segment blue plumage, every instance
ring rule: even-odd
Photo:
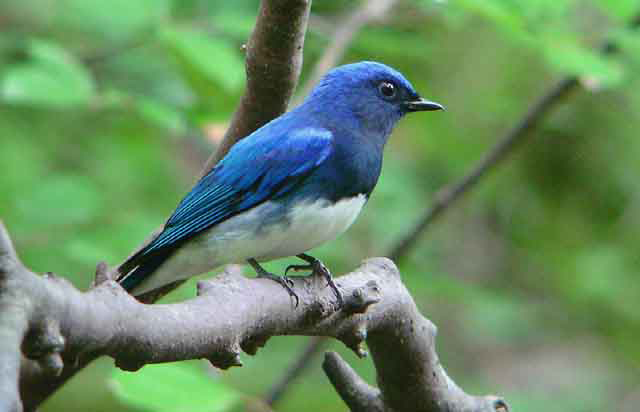
[[[412,111],[442,109],[438,104],[421,99],[406,79],[398,72],[379,63],[362,62],[340,67],[328,73],[302,105],[267,124],[234,145],[226,156],[187,194],[167,221],[163,230],[152,242],[133,256],[119,268],[122,286],[129,290],[146,292],[171,281],[203,272],[221,264],[243,259],[256,266],[258,261],[280,256],[297,255],[304,259],[306,249],[297,250],[297,245],[313,246],[334,237],[351,224],[363,202],[355,199],[367,198],[376,184],[381,168],[383,147],[395,123],[405,114]],[[318,231],[317,239],[307,242],[288,241],[313,227],[314,218],[320,228],[335,224],[336,228]],[[232,241],[235,248],[228,261],[217,252],[226,248]],[[148,281],[165,267],[169,270],[185,271],[190,273],[161,273],[156,283]],[[257,266],[258,272],[263,275],[269,275]],[[246,254],[236,250],[246,248]]]

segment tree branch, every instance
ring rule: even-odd
[[[384,411],[384,407],[379,390],[370,386],[353,370],[349,364],[345,361],[335,352],[326,352],[322,367],[330,381],[340,396],[352,412],[368,411],[373,412],[380,412]]]
[[[377,402],[384,402],[385,408],[397,411],[467,411],[495,411],[496,397],[478,397],[467,395],[448,378],[435,353],[435,327],[419,313],[394,264],[386,258],[370,259],[355,271],[336,280],[345,297],[345,305],[339,310],[331,289],[327,288],[323,279],[311,277],[294,277],[294,288],[301,300],[297,309],[280,285],[265,279],[247,278],[231,269],[214,279],[198,282],[198,297],[178,304],[145,305],[133,298],[115,282],[103,276],[98,269],[95,286],[87,292],[80,292],[64,279],[51,275],[42,277],[30,271],[19,262],[4,226],[0,225],[0,307],[14,309],[2,312],[0,319],[0,335],[7,350],[0,351],[0,391],[0,411],[19,411],[22,407],[16,384],[20,366],[20,350],[52,378],[83,357],[112,356],[119,368],[134,371],[146,364],[204,358],[222,369],[241,365],[240,352],[255,354],[273,335],[329,336],[340,340],[362,357],[366,354],[361,345],[366,340],[377,370],[380,393]],[[347,387],[363,386],[354,378],[348,383],[343,372],[341,379],[332,380],[342,394]]]

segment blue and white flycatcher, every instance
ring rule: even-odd
[[[443,110],[442,105],[421,98],[410,83],[396,70],[377,62],[361,62],[334,68],[324,77],[301,105],[268,123],[235,144],[224,158],[198,182],[180,203],[157,237],[118,268],[122,286],[136,296],[147,293],[172,282],[206,272],[224,264],[248,262],[260,276],[276,280],[297,300],[287,277],[270,274],[259,263],[292,255],[306,261],[305,265],[292,265],[286,269],[305,269],[325,277],[341,303],[342,298],[328,271],[321,262],[305,252],[337,237],[353,223],[370,196],[380,175],[384,146],[396,123],[407,113],[418,111]]]

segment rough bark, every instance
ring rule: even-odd
[[[23,400],[35,388],[23,387],[22,397],[17,387],[21,354],[30,359],[41,374],[55,381],[69,367],[103,355],[112,357],[119,368],[134,371],[147,364],[202,358],[223,369],[241,365],[241,351],[254,355],[273,335],[329,336],[340,340],[362,357],[367,355],[361,344],[366,342],[376,367],[379,390],[365,385],[331,354],[326,368],[333,384],[352,410],[365,410],[369,404],[380,405],[381,410],[407,411],[500,411],[505,401],[492,396],[471,396],[466,394],[447,376],[435,352],[436,327],[419,313],[394,264],[386,258],[367,259],[356,271],[336,279],[345,297],[344,307],[338,307],[333,293],[324,280],[316,277],[294,277],[294,289],[301,299],[297,307],[281,286],[271,280],[247,278],[232,268],[213,279],[199,282],[197,297],[181,303],[149,305],[138,302],[106,275],[109,271],[102,264],[97,271],[95,286],[86,292],[79,291],[63,278],[50,274],[40,277],[20,263],[4,226],[0,226],[0,335],[3,349],[0,353],[0,411],[20,411]],[[24,406],[32,410],[39,403],[31,401]]]

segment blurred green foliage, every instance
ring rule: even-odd
[[[433,190],[461,176],[525,111],[531,101],[564,74],[577,74],[586,89],[558,108],[515,155],[426,235],[400,269],[422,310],[439,326],[439,354],[453,377],[471,392],[499,392],[519,411],[636,410],[633,401],[640,391],[640,286],[638,158],[640,37],[627,27],[639,7],[634,0],[508,0],[462,1],[401,0],[385,21],[365,28],[355,39],[343,61],[379,60],[402,70],[422,94],[448,106],[445,113],[414,116],[402,122],[388,146],[382,178],[363,216],[346,236],[314,252],[337,272],[348,271],[364,257],[383,254],[427,207]],[[243,45],[252,29],[258,1],[182,0],[57,0],[4,0],[0,5],[0,211],[25,262],[34,269],[67,275],[78,287],[88,287],[97,260],[118,263],[170,214],[216,143],[243,90]],[[254,358],[244,356],[245,367],[223,373],[207,372],[201,364],[150,366],[135,374],[114,370],[109,360],[100,360],[81,373],[43,407],[43,411],[128,410],[219,410],[238,407],[238,400],[262,395],[305,342],[304,338],[275,338]],[[315,361],[312,371],[292,388],[278,410],[345,410]],[[339,17],[354,7],[353,1],[335,0],[315,3],[306,43],[303,81],[324,49]],[[332,344],[371,382],[375,381],[371,362],[358,360],[337,344]],[[606,38],[616,40],[622,52],[605,58],[596,51]],[[178,301],[194,294],[192,281],[167,299]],[[281,271],[287,262],[274,262],[270,268]]]
[[[150,365],[135,373],[129,373],[119,370],[114,372],[112,380],[115,394],[125,402],[146,411],[161,412],[192,412],[196,406],[199,410],[214,412],[226,411],[233,407],[240,399],[237,392],[220,383],[218,379],[206,376],[203,363],[191,361],[171,364],[164,364]],[[180,391],[181,387],[189,388],[189,391]],[[153,381],[153,385],[148,384]]]

